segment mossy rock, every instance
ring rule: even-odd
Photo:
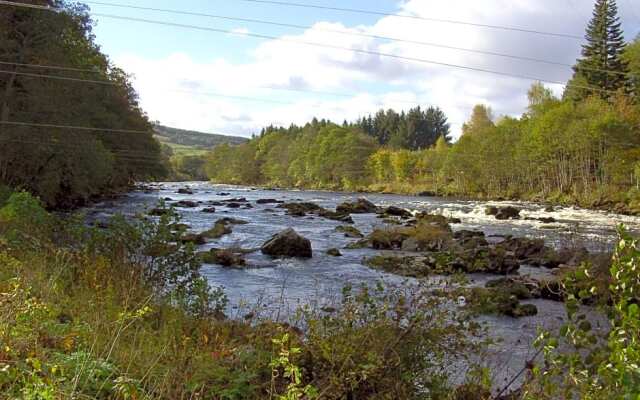
[[[214,227],[202,233],[201,235],[206,238],[213,239],[217,239],[225,235],[233,233],[231,227],[221,221],[217,221],[214,226]]]
[[[197,254],[200,259],[203,263],[210,264],[216,264],[221,265],[227,267],[234,267],[245,266],[246,262],[243,256],[231,250],[227,249],[212,249],[207,252],[200,252]]]
[[[362,238],[365,236],[358,229],[352,226],[338,226],[335,231],[339,232],[344,233],[344,236],[350,238]]]
[[[342,254],[339,249],[335,248],[332,248],[326,251],[327,255],[329,255],[335,257],[341,257],[342,255]]]
[[[183,243],[191,243],[195,245],[202,245],[206,243],[205,237],[204,234],[199,234],[189,233],[184,235],[179,239]]]

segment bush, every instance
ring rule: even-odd
[[[568,294],[566,305],[569,322],[561,329],[559,337],[544,331],[537,342],[545,356],[545,364],[534,367],[534,379],[526,387],[525,398],[532,399],[573,398],[590,399],[640,399],[640,242],[630,237],[621,226],[619,230],[619,240],[610,270],[611,281],[606,294],[600,293],[599,287],[590,275],[588,266],[583,266],[568,280],[565,289]],[[603,332],[594,329],[579,304],[591,301],[594,296],[608,298],[609,302],[603,305],[603,313],[609,317],[609,327]],[[571,346],[573,351],[561,350],[561,344]],[[575,287],[582,288],[575,294]]]

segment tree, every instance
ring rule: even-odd
[[[574,76],[567,86],[565,96],[573,100],[581,100],[593,94],[598,95],[604,99],[608,99],[617,90],[629,90],[628,65],[622,56],[625,44],[617,7],[615,0],[597,0],[595,6],[592,18],[587,28],[585,37],[587,42],[582,48],[582,58],[578,60],[574,68]]]
[[[623,55],[623,59],[628,65],[631,76],[631,84],[634,98],[636,102],[640,102],[640,35],[638,35],[635,40],[627,45],[624,51]]]
[[[474,107],[472,113],[471,117],[469,121],[463,125],[462,129],[463,135],[471,134],[473,135],[477,134],[481,134],[482,132],[495,126],[493,122],[493,117],[492,113],[491,108],[484,105],[479,104]]]

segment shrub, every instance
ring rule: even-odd
[[[544,331],[537,342],[545,356],[545,364],[534,367],[534,379],[526,386],[525,397],[529,399],[573,398],[590,399],[640,399],[640,241],[632,238],[620,226],[618,244],[615,251],[610,271],[611,281],[606,294],[598,293],[600,287],[592,281],[588,266],[583,266],[570,277],[565,285],[567,294],[566,308],[569,321],[561,330],[559,336]],[[579,304],[590,301],[595,296],[611,299],[602,306],[603,313],[609,317],[609,327],[602,332],[594,329]],[[573,351],[561,348],[561,344],[571,346]],[[576,283],[581,289],[575,294]]]

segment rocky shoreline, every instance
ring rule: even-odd
[[[477,274],[501,275],[505,278],[490,281],[482,288],[461,287],[445,294],[479,313],[492,313],[516,317],[534,315],[538,312],[534,305],[520,303],[532,299],[563,301],[564,295],[561,280],[568,272],[573,271],[584,262],[590,262],[599,256],[579,247],[555,249],[545,244],[544,240],[509,236],[487,237],[483,231],[454,229],[460,220],[394,206],[380,207],[364,198],[338,204],[335,210],[330,210],[312,202],[285,202],[281,200],[262,198],[254,201],[256,205],[272,205],[295,218],[323,218],[341,223],[335,230],[352,240],[343,249],[331,248],[325,253],[333,257],[342,257],[341,250],[368,249],[376,251],[375,255],[365,258],[363,264],[370,268],[405,277],[419,279],[437,276]],[[203,263],[236,268],[247,268],[245,255],[258,251],[275,258],[297,257],[302,258],[313,258],[310,241],[289,228],[273,236],[258,249],[216,248],[197,254]],[[199,246],[233,232],[233,226],[251,222],[227,217],[218,219],[211,229],[198,233],[188,233],[189,226],[175,227],[179,240]],[[215,206],[250,209],[254,207],[246,198],[238,197],[206,202],[165,198],[172,208],[202,208],[202,213],[216,214]],[[383,224],[365,236],[354,225],[353,214],[375,214]],[[520,210],[513,207],[497,207],[489,206],[485,213],[499,220],[520,218]],[[556,275],[549,279],[536,279],[518,275],[521,265],[551,270]],[[160,207],[149,210],[149,215],[161,216],[171,212],[171,208]],[[187,188],[177,190],[177,194],[187,195],[194,194]],[[541,217],[541,222],[553,222],[551,217]],[[230,194],[222,192],[218,196],[224,197]]]

